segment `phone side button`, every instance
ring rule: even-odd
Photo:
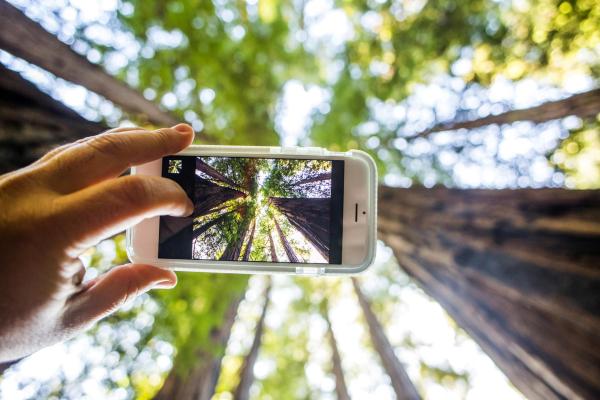
[[[324,267],[296,267],[296,273],[297,275],[310,276],[317,276],[322,275],[326,272]]]

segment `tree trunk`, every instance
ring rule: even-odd
[[[213,351],[204,351],[198,352],[197,356],[198,364],[191,369],[188,374],[184,376],[179,376],[174,367],[170,372],[163,386],[154,398],[154,400],[210,400],[213,396],[220,372],[221,362],[226,344],[227,344],[236,315],[241,298],[238,298],[232,301],[227,311],[223,322],[213,333],[211,340],[212,346],[203,347]]]
[[[326,322],[327,328],[327,335],[329,340],[332,353],[332,368],[336,383],[335,388],[338,400],[350,400],[349,391],[346,384],[341,359],[332,326],[328,316],[328,310],[325,306],[321,313]]]
[[[530,108],[510,111],[496,115],[491,115],[479,119],[467,121],[455,121],[439,124],[431,128],[417,134],[412,137],[424,137],[436,132],[461,129],[473,129],[492,124],[506,124],[521,121],[530,121],[534,123],[540,123],[573,115],[583,118],[594,118],[600,111],[600,89],[595,89],[590,91],[574,95],[561,100],[548,102]]]
[[[74,111],[41,91],[34,85],[22,78],[18,73],[8,69],[0,64],[0,174],[23,167],[31,163],[56,146],[98,133],[106,129],[103,124],[86,120]]]
[[[246,246],[242,260],[243,261],[248,261],[250,256],[252,245],[253,243],[256,226],[256,220],[255,218],[252,222],[252,227],[250,235],[248,240]]]
[[[178,122],[176,118],[161,110],[158,106],[144,98],[140,93],[108,74],[99,66],[91,63],[84,57],[76,53],[67,45],[48,32],[38,24],[27,17],[19,10],[5,1],[0,0],[0,47],[17,57],[21,58],[71,82],[81,85],[113,102],[127,111],[144,117],[155,124],[171,126]]]
[[[247,196],[246,194],[240,191],[215,184],[208,180],[196,176],[194,189],[195,193],[195,204],[194,217],[198,217],[204,215],[214,212],[216,207],[223,205],[227,201]]]
[[[281,242],[283,246],[287,256],[290,263],[299,263],[300,261],[294,251],[291,245],[288,240],[283,233],[281,228],[279,224],[276,219],[274,219],[277,233],[278,233]]]
[[[331,172],[323,172],[325,173],[320,173],[312,177],[306,178],[293,183],[292,185],[296,186],[305,184],[310,183],[322,181],[331,179]]]
[[[240,381],[234,393],[234,400],[248,400],[250,397],[250,389],[254,379],[254,366],[257,359],[262,339],[264,328],[264,324],[269,304],[269,298],[271,287],[271,278],[267,277],[268,282],[265,291],[263,309],[255,329],[254,339],[249,352],[245,358],[240,371]]]
[[[269,232],[270,253],[272,262],[279,262],[278,257],[276,253],[275,247],[271,232]]]
[[[383,329],[372,310],[369,302],[363,293],[356,278],[352,278],[352,282],[362,310],[369,329],[370,335],[374,346],[381,359],[383,366],[391,380],[392,386],[396,394],[397,400],[414,400],[421,399],[417,391],[400,362],[396,356],[394,350]]]
[[[238,261],[240,257],[243,244],[247,232],[251,221],[248,215],[246,209],[245,215],[239,230],[235,239],[233,242],[227,244],[227,246],[225,250],[219,259],[219,260]]]
[[[208,164],[203,161],[199,158],[196,158],[196,169],[217,180],[225,183],[233,188],[239,188],[239,185],[229,178],[221,173],[217,170]]]
[[[422,189],[396,189],[383,187],[380,192],[379,213],[379,236],[392,247],[400,265],[431,295],[440,302],[453,317],[485,350],[521,392],[531,399],[557,399],[600,398],[600,271],[600,191],[572,191],[556,189],[492,190]]]
[[[330,215],[331,199],[327,198],[285,198],[271,197],[270,201],[290,222],[319,252],[327,261],[329,259],[330,221]]]

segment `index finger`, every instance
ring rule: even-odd
[[[48,160],[42,168],[49,175],[53,188],[62,193],[70,193],[104,180],[116,177],[132,166],[141,164],[155,160],[164,156],[176,153],[182,150],[192,143],[194,136],[193,130],[189,125],[180,124],[170,128],[162,128],[154,131],[136,130],[114,133],[103,133],[69,147]]]

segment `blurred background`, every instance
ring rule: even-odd
[[[562,187],[577,189],[600,188],[600,119],[572,115],[477,126],[470,130],[455,126],[448,130],[430,128],[455,122],[483,119],[515,109],[526,110],[597,88],[600,75],[600,4],[595,0],[249,0],[97,1],[71,0],[9,1],[75,51],[196,129],[198,143],[323,146],[335,150],[362,148],[377,160],[381,183],[395,187],[520,188]],[[358,399],[394,399],[395,393],[375,347],[352,281],[348,279],[247,276],[181,273],[175,290],[146,293],[80,337],[38,352],[7,369],[0,377],[1,399],[137,399],[168,398],[168,388],[210,376],[215,392],[198,398],[220,400],[239,398],[244,390],[251,399],[331,399],[344,397],[336,389],[336,374],[343,373],[349,396]],[[390,249],[380,242],[375,266],[357,280],[396,356],[421,396],[427,399],[521,399],[521,395],[482,350],[446,313],[401,270]],[[151,120],[126,111],[109,100],[1,50],[0,63],[98,126],[155,125]],[[89,279],[126,260],[121,234],[85,254]],[[251,371],[254,378],[239,387],[243,370]]]

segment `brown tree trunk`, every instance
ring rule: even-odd
[[[239,188],[239,185],[229,178],[221,173],[217,170],[206,163],[199,158],[196,158],[196,169],[217,180],[225,183],[229,185],[234,188]]]
[[[391,246],[401,266],[431,295],[440,302],[453,317],[485,350],[521,392],[531,399],[557,399],[600,398],[600,261],[600,191],[572,191],[556,189],[490,190],[425,189],[421,188],[397,189],[383,187],[380,192],[378,225],[381,239]]]
[[[248,240],[246,246],[242,260],[243,261],[248,261],[250,256],[252,245],[253,243],[256,226],[256,220],[255,218],[252,222],[252,227],[250,235]]]
[[[419,133],[412,137],[424,137],[436,132],[461,129],[473,129],[492,124],[506,124],[521,121],[530,121],[534,123],[540,123],[573,115],[583,118],[594,118],[600,111],[600,89],[595,89],[590,91],[574,95],[561,100],[548,102],[542,104],[534,107],[510,111],[496,115],[492,115],[474,120],[457,122],[453,121],[440,124]]]
[[[279,224],[276,219],[274,219],[277,233],[278,233],[281,242],[283,246],[287,256],[290,263],[299,263],[300,261],[294,251],[291,245],[288,240],[283,233],[281,228]]]
[[[250,389],[254,380],[254,366],[257,359],[262,340],[262,337],[264,329],[264,324],[269,304],[269,298],[271,287],[271,278],[267,277],[268,280],[264,295],[264,303],[260,317],[256,325],[254,337],[250,350],[244,360],[240,372],[240,381],[234,393],[234,400],[248,400],[250,397]]]
[[[195,204],[194,217],[210,214],[216,210],[214,209],[227,201],[247,196],[243,192],[233,189],[215,184],[208,180],[195,176]]]
[[[224,349],[228,341],[237,312],[238,307],[241,297],[232,301],[225,315],[223,323],[213,333],[210,345],[204,347],[213,351],[200,351],[197,355],[197,364],[192,368],[184,376],[179,375],[175,367],[173,368],[167,377],[163,386],[153,399],[156,400],[210,400],[213,396],[219,375]]]
[[[293,183],[294,186],[302,185],[304,184],[322,181],[331,179],[331,172],[323,172],[325,173],[320,173],[314,176],[304,179],[298,181]]]
[[[237,235],[236,239],[232,242],[227,244],[227,246],[225,250],[219,259],[220,260],[238,261],[240,257],[243,244],[245,238],[250,224],[250,218],[247,214],[247,209],[244,213],[245,215]]]
[[[352,278],[352,282],[362,310],[369,329],[370,335],[374,346],[381,359],[383,366],[391,380],[392,386],[396,394],[397,400],[414,400],[421,399],[417,391],[397,357],[392,346],[387,337],[381,325],[372,310],[369,302],[363,293],[356,278]]]
[[[339,400],[350,400],[349,391],[347,387],[344,375],[341,359],[332,326],[328,316],[328,310],[326,305],[321,312],[322,317],[325,319],[327,327],[327,334],[332,353],[332,369],[335,379],[335,387],[337,398]]]
[[[271,232],[269,232],[270,253],[272,262],[279,262],[278,257],[276,253],[275,247]]]
[[[271,197],[270,201],[289,221],[319,252],[325,259],[329,259],[330,211],[331,198],[285,198]]]
[[[131,88],[124,83],[109,75],[99,66],[91,63],[84,57],[76,53],[67,45],[48,32],[38,24],[27,17],[19,10],[5,1],[0,0],[0,47],[12,54],[44,69],[59,77],[80,85],[103,96],[129,112],[146,118],[154,124],[171,126],[177,123],[177,119],[161,109],[153,103],[147,100],[137,91]]]

